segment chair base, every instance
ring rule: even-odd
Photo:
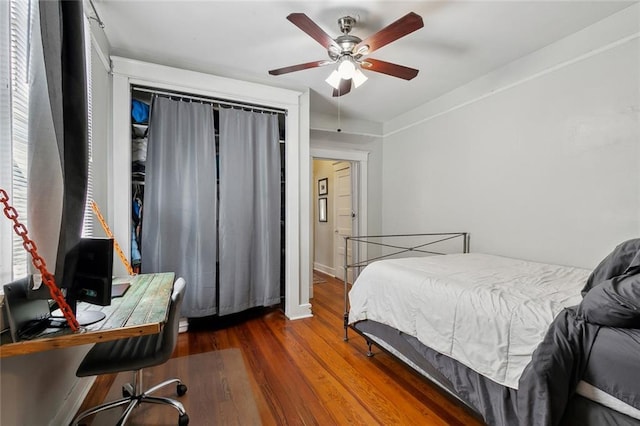
[[[124,425],[134,410],[139,404],[144,403],[164,404],[172,407],[177,410],[179,414],[178,421],[178,426],[187,426],[189,422],[189,418],[182,403],[171,398],[151,396],[151,394],[162,388],[171,384],[176,384],[176,393],[180,396],[184,395],[188,388],[178,379],[169,379],[143,392],[138,391],[142,386],[142,370],[139,370],[134,373],[133,384],[129,383],[125,384],[122,389],[123,397],[117,400],[101,404],[85,411],[77,415],[72,422],[70,426],[77,426],[82,419],[100,412],[128,404],[128,405],[115,425],[120,426]]]

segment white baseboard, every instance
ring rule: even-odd
[[[334,273],[335,271],[333,267],[328,266],[315,262],[314,261],[313,269],[317,271],[321,272],[332,277],[335,277]]]
[[[95,376],[89,377],[79,378],[76,384],[67,396],[54,418],[49,422],[49,426],[67,425],[71,423],[81,405],[84,401],[92,386],[96,378]]]
[[[181,317],[179,321],[179,333],[183,333],[187,331],[188,331],[188,327],[189,323],[188,322],[188,318],[184,317]]]
[[[313,317],[313,313],[312,312],[310,303],[306,303],[304,304],[300,304],[296,306],[290,306],[288,311],[285,311],[285,314],[289,320],[294,320],[306,318]]]

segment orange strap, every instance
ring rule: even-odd
[[[35,242],[28,237],[28,232],[26,228],[18,219],[18,214],[14,207],[9,204],[9,198],[7,193],[4,189],[0,188],[0,201],[4,206],[3,210],[7,218],[13,221],[14,225],[13,228],[17,235],[23,239],[23,246],[27,252],[31,253],[33,265],[40,271],[43,281],[48,288],[52,298],[57,304],[66,319],[69,326],[75,333],[79,328],[79,324],[74,314],[64,298],[64,296],[56,284],[54,276],[47,270],[45,260],[38,254]]]
[[[92,199],[91,203],[91,207],[93,211],[101,225],[106,235],[114,240],[114,247],[120,259],[124,265],[127,270],[129,275],[135,275],[135,274],[130,264],[122,250],[120,246],[115,239],[109,227],[101,213],[96,203]]]

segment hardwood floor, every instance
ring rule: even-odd
[[[238,318],[192,321],[188,332],[180,335],[174,357],[230,348],[240,348],[263,425],[292,424],[340,425],[344,424],[421,425],[483,425],[476,416],[419,375],[376,347],[373,359],[366,356],[367,347],[363,339],[351,330],[349,342],[343,342],[343,289],[341,281],[323,275],[326,282],[314,285],[313,318],[288,321],[280,310],[261,310]],[[98,378],[80,410],[103,401],[113,377],[102,376]]]

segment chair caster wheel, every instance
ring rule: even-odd
[[[189,418],[187,414],[186,413],[183,415],[179,416],[179,420],[178,425],[181,426],[187,426],[189,423]]]
[[[179,384],[177,385],[177,389],[176,391],[178,396],[183,396],[187,391],[187,386],[183,384]],[[188,422],[188,417],[187,420]]]

